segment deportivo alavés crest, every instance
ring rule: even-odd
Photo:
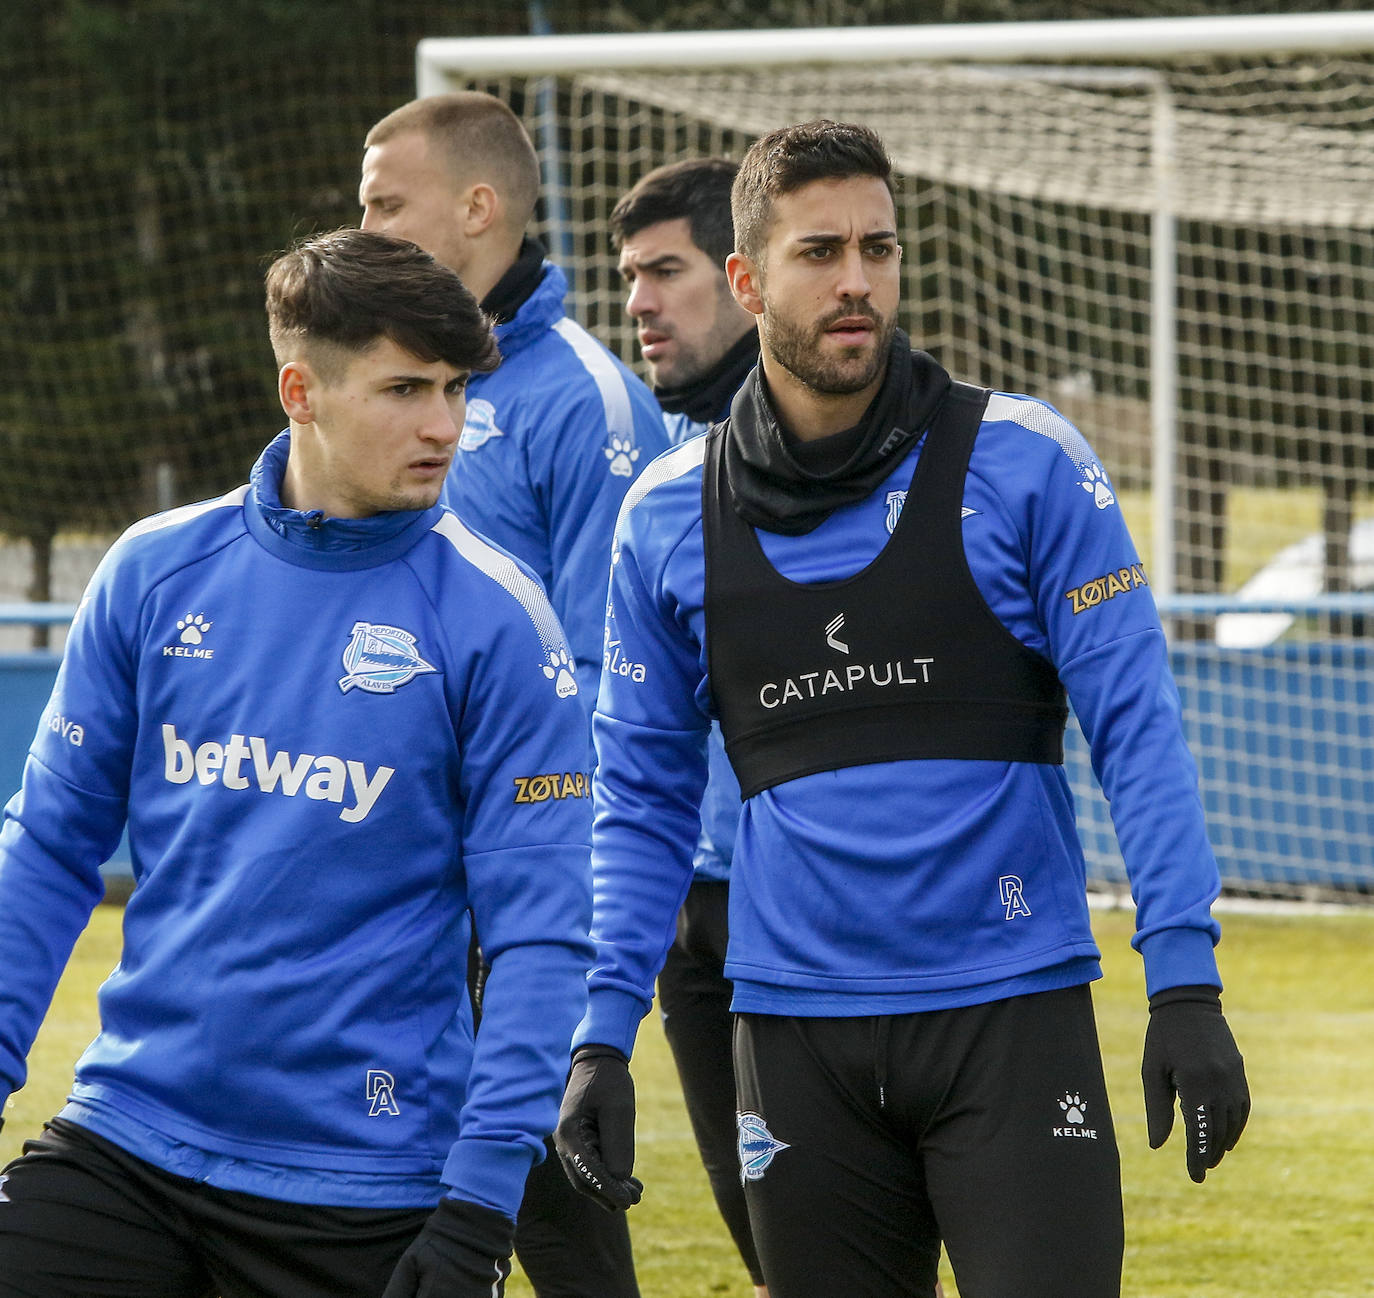
[[[410,633],[397,627],[360,621],[353,625],[351,640],[341,656],[347,674],[338,681],[341,692],[346,693],[355,687],[374,694],[390,694],[420,674],[437,670],[416,652],[416,637]]]

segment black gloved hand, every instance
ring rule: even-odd
[[[633,1176],[635,1103],[634,1088],[626,1056],[614,1047],[590,1044],[576,1049],[553,1141],[565,1171],[574,1187],[610,1211],[624,1210],[639,1202],[643,1184]]]
[[[442,1200],[398,1263],[382,1298],[501,1298],[509,1272],[515,1226],[509,1218],[493,1209],[462,1200],[447,1198]]]
[[[1175,1095],[1183,1114],[1188,1174],[1194,1182],[1202,1183],[1207,1170],[1216,1167],[1226,1152],[1235,1146],[1246,1124],[1250,1109],[1250,1098],[1242,1057],[1222,1013],[1218,988],[1207,986],[1181,986],[1160,991],[1150,998],[1150,1017],[1144,1044],[1142,1073],[1149,1145],[1154,1150],[1163,1145],[1173,1128]]]

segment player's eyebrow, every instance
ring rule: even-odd
[[[668,252],[657,257],[639,260],[622,261],[618,267],[620,273],[650,271],[663,268],[671,265],[676,266],[687,264],[678,253]]]
[[[847,236],[837,233],[818,232],[810,234],[798,236],[798,242],[817,245],[843,243],[847,241]],[[869,233],[859,236],[859,243],[879,242],[887,240],[896,240],[897,235],[896,231],[883,230]]]
[[[359,185],[359,202],[361,206],[376,205],[385,205],[397,201],[398,195],[387,189],[383,189],[377,181],[365,178]]]

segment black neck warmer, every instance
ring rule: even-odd
[[[733,509],[747,523],[778,534],[799,535],[811,531],[839,507],[868,496],[916,444],[952,383],[948,373],[927,353],[911,350],[908,337],[900,329],[894,330],[883,384],[856,427],[834,435],[834,447],[850,450],[842,462],[830,468],[825,438],[798,454],[799,444],[782,431],[769,400],[761,366],[750,374],[732,402],[727,435],[722,450]]]
[[[653,392],[663,410],[673,414],[681,413],[697,423],[715,422],[728,407],[728,403],[758,360],[759,340],[757,330],[751,326],[715,364],[711,369],[694,381],[676,388],[653,386]]]
[[[498,324],[508,323],[533,293],[542,278],[546,251],[540,241],[525,235],[516,259],[481,302],[482,310]]]

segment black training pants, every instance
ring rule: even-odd
[[[740,1150],[751,1219],[771,1298],[917,1298],[933,1291],[942,1240],[963,1298],[1119,1298],[1123,1241],[1120,1170],[1087,985],[957,1009],[882,1017],[806,1018],[744,1014],[737,1017],[735,1056],[740,1109]]]
[[[551,1138],[545,1138],[545,1158],[531,1169],[518,1213],[514,1243],[515,1255],[538,1298],[640,1298],[626,1213],[609,1213],[575,1188],[564,1171]],[[476,1027],[480,1030],[483,991],[489,971],[475,937],[469,947],[468,982]]]
[[[723,972],[728,935],[728,881],[694,880],[679,914],[676,937],[658,979],[658,994],[665,1035],[674,1058],[695,1140],[717,1205],[755,1286],[764,1283],[750,1227],[737,1154],[735,1084],[732,1054],[733,1017],[730,1011],[732,985]]]
[[[25,1143],[23,1156],[6,1167],[0,1188],[0,1298],[284,1298],[380,1298],[399,1259],[431,1213],[429,1209],[370,1209],[297,1205],[229,1191],[165,1173],[77,1125],[56,1120],[39,1139]]]
[[[546,1140],[546,1158],[531,1170],[519,1212],[515,1240],[515,1254],[538,1298],[640,1298],[626,1213],[610,1213],[573,1187],[550,1140]]]

